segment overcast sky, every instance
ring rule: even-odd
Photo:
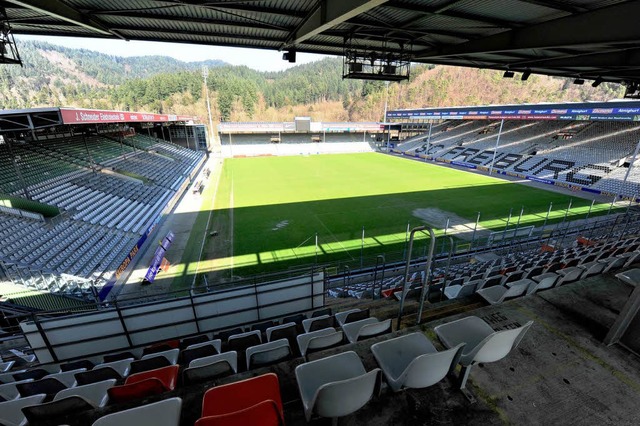
[[[319,60],[325,56],[302,53],[297,53],[297,64],[291,64],[287,61],[282,60],[282,52],[267,50],[237,48],[199,45],[138,41],[132,41],[63,37],[55,37],[15,35],[19,50],[19,40],[37,40],[72,48],[82,48],[119,56],[141,56],[158,55],[169,56],[184,61],[200,61],[210,59],[218,59],[234,65],[244,65],[260,71],[279,71],[298,65]]]

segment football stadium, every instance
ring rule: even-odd
[[[148,426],[229,425],[636,424],[640,394],[640,190],[640,74],[637,59],[639,1],[365,1],[152,1],[70,0],[54,2],[2,0],[1,67],[28,65],[13,34],[150,41],[278,50],[289,63],[301,52],[344,57],[342,78],[388,82],[406,81],[415,63],[494,69],[525,84],[532,74],[564,79],[566,85],[616,84],[624,89],[624,98],[598,101],[482,104],[387,108],[379,121],[331,121],[293,114],[285,121],[236,121],[195,115],[52,105],[0,110],[0,425]]]

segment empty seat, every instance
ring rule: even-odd
[[[544,274],[536,278],[541,278],[537,281],[536,281],[527,288],[527,295],[535,293],[542,290],[548,289],[553,287],[557,281],[560,276],[554,273],[549,274]]]
[[[155,357],[161,356],[166,358],[171,365],[176,365],[180,351],[179,349],[169,349],[162,351],[154,352],[142,356],[141,360],[146,360]]]
[[[17,381],[21,381],[29,379],[35,380],[39,380],[48,375],[52,373],[42,368],[36,368],[22,372],[16,373],[13,374],[13,378]]]
[[[317,310],[313,312],[312,313],[311,318],[314,318],[327,315],[330,316],[333,314],[331,308],[325,308]]]
[[[350,351],[298,365],[295,370],[295,374],[306,418],[310,422],[313,412],[322,417],[337,418],[353,413],[365,405],[379,388],[380,382],[380,371],[379,367],[367,373],[357,353]]]
[[[124,385],[111,387],[108,391],[109,397],[113,402],[123,402],[163,393],[174,389],[176,385],[178,376],[179,366],[174,365],[130,375],[126,380]]]
[[[270,365],[287,359],[291,357],[292,353],[289,342],[286,338],[277,340],[250,347],[246,349],[246,359],[247,369]]]
[[[225,343],[227,342],[229,337],[233,335],[243,334],[243,329],[239,327],[233,329],[227,330],[220,332],[215,337],[221,339],[221,341]]]
[[[182,351],[180,355],[182,360],[181,363],[187,366],[193,360],[219,354],[220,352],[214,345],[209,342],[201,343],[190,346],[189,348]]]
[[[242,426],[246,425],[273,426],[279,426],[284,424],[280,414],[276,403],[271,400],[265,400],[250,407],[237,411],[225,414],[203,417],[196,422],[195,426]]]
[[[584,272],[582,268],[574,266],[575,267],[569,267],[564,269],[560,269],[555,272],[560,276],[560,277],[555,286],[560,286],[566,283],[569,283],[578,280],[583,272]],[[606,272],[606,269],[602,272]]]
[[[240,369],[245,369],[245,352],[247,348],[258,345],[262,343],[261,332],[257,330],[252,331],[235,335],[229,337],[227,345],[227,350],[232,350],[237,352],[238,356]]]
[[[466,343],[459,361],[463,368],[460,374],[459,382],[460,388],[464,389],[472,366],[477,363],[485,363],[497,361],[505,357],[511,350],[517,346],[526,332],[534,322],[530,321],[524,325],[515,329],[495,331],[483,319],[471,316],[434,327],[434,331],[445,347],[450,348],[455,347],[461,343]]]
[[[108,389],[115,385],[116,379],[109,380],[62,390],[56,394],[52,402],[23,408],[24,413],[29,422],[33,424],[44,421],[48,419],[71,414],[86,410],[104,407],[108,401]]]
[[[190,346],[196,344],[203,343],[211,341],[210,340],[208,336],[203,334],[204,335],[201,335],[189,337],[184,338],[180,340],[180,349],[185,349]]]
[[[274,373],[268,373],[260,376],[236,382],[215,387],[207,390],[203,398],[201,419],[196,422],[196,426],[201,426],[207,424],[202,418],[217,416],[234,413],[247,409],[265,401],[270,401],[275,404],[280,419],[284,418],[278,378]]]
[[[330,327],[329,328],[301,334],[296,337],[301,355],[306,358],[306,354],[316,351],[336,346],[342,344],[344,339],[344,335],[342,331],[336,331],[334,328]]]
[[[171,340],[169,341],[162,342],[148,346],[143,349],[142,356],[153,354],[162,352],[166,352],[175,349],[179,349],[180,340]]]
[[[478,290],[477,293],[490,304],[498,304],[509,298],[519,297],[526,293],[527,289],[531,284],[535,284],[535,282],[529,279],[525,279],[509,283],[508,282],[509,287],[500,285]]]
[[[27,424],[27,420],[22,410],[23,408],[41,403],[45,399],[46,395],[44,394],[39,394],[4,402],[0,402],[0,424],[12,426],[23,426]]]
[[[170,361],[165,357],[161,355],[159,356],[153,354],[148,358],[143,360],[133,361],[130,365],[129,374],[134,374],[157,369],[172,365]]]
[[[381,321],[374,317],[369,318],[345,324],[342,328],[349,342],[353,343],[363,339],[376,336],[390,332],[392,328],[392,319]]]
[[[237,373],[237,353],[234,351],[230,351],[219,354],[193,360],[183,372],[183,382],[188,385],[210,380],[215,378]]]
[[[465,297],[469,296],[476,292],[476,288],[485,280],[480,279],[476,280],[470,280],[463,284],[459,285],[451,285],[444,288],[444,294],[447,299],[453,299]]]
[[[100,418],[94,422],[92,426],[123,426],[127,425],[146,426],[179,426],[182,402],[181,398],[171,398],[162,401],[137,407],[130,409],[110,414]]]
[[[103,362],[106,363],[111,362],[128,359],[134,359],[134,361],[137,357],[133,353],[129,351],[119,353],[106,355],[103,358]]]
[[[269,320],[261,323],[253,324],[251,326],[251,331],[255,331],[256,330],[261,332],[265,332],[267,329],[276,325],[273,321]]]
[[[20,383],[15,386],[22,397],[26,397],[38,394],[47,394],[47,400],[51,398],[60,391],[67,388],[67,386],[59,380],[55,378],[44,378],[36,381]]]
[[[357,321],[364,319],[369,318],[370,314],[370,309],[363,310],[359,309],[353,309],[347,311],[336,313],[335,319],[340,326],[349,323]]]
[[[404,388],[425,388],[441,381],[448,373],[452,372],[456,365],[462,352],[463,343],[439,353],[429,340],[423,333],[417,332],[371,345],[372,352],[382,370],[391,389],[396,392]]]
[[[115,379],[119,380],[125,377],[129,374],[130,366],[133,360],[132,358],[109,362],[97,365],[93,370],[74,374],[78,385],[84,385],[98,382],[110,379]]]
[[[77,384],[75,376],[76,373],[86,372],[86,368],[79,368],[79,369],[67,371],[58,373],[50,374],[43,378],[54,378],[58,380],[63,383],[67,387],[72,387]]]
[[[0,385],[0,397],[1,397],[8,401],[18,398],[20,394],[17,388],[17,385],[22,383],[33,382],[33,379],[28,379],[16,382],[12,382]]]
[[[305,332],[315,331],[334,326],[334,317],[327,315],[323,315],[319,316],[313,317],[309,319],[303,320],[302,324]]]
[[[3,373],[8,371],[14,366],[15,362],[15,361],[11,360],[13,361],[1,362],[0,363],[0,373]]]
[[[61,371],[64,372],[84,368],[86,372],[86,370],[90,370],[94,368],[95,364],[89,360],[84,359],[82,360],[74,361],[64,364],[60,366]]]

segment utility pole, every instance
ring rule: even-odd
[[[205,90],[205,95],[208,113],[209,123],[210,136],[209,140],[212,141],[214,140],[214,129],[212,119],[210,103],[209,96],[207,81],[208,73],[208,67],[205,65],[203,65],[202,70],[202,75],[204,80]]]

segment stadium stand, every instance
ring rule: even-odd
[[[21,185],[22,178],[31,199],[60,209],[62,214],[52,220],[45,220],[36,214],[32,219],[27,213],[17,216],[4,207],[0,214],[3,227],[0,231],[0,268],[11,282],[33,290],[54,292],[86,300],[92,300],[100,288],[109,280],[141,235],[179,194],[205,159],[203,153],[194,151],[144,135],[123,138],[106,135],[77,135],[62,133],[53,135],[43,134],[36,140],[12,144],[11,152],[7,144],[0,145],[0,191],[19,198],[25,195]],[[18,160],[17,167],[13,165],[12,157]],[[52,301],[48,307],[55,306],[57,302]],[[43,305],[31,303],[32,308]]]

